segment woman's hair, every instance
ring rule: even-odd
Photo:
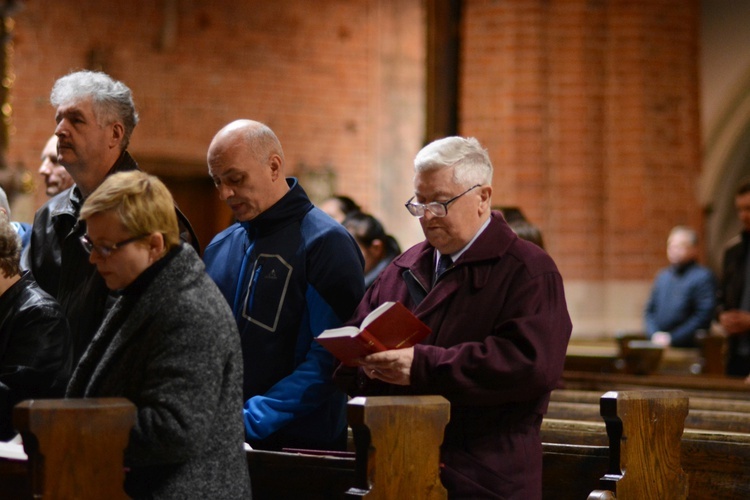
[[[375,240],[379,240],[383,242],[386,255],[399,255],[401,251],[399,244],[393,237],[386,233],[381,223],[373,216],[369,214],[361,212],[354,212],[347,216],[342,224],[352,235],[358,243],[365,247],[370,247]]]
[[[118,215],[125,228],[134,236],[155,233],[162,233],[167,251],[179,245],[179,228],[173,199],[167,187],[156,177],[137,170],[112,174],[86,199],[80,213],[80,217],[83,221],[98,213],[113,211]]]
[[[93,110],[99,125],[104,126],[119,121],[123,124],[125,131],[121,146],[122,150],[126,149],[131,135],[138,121],[138,115],[135,109],[131,91],[124,83],[115,80],[105,73],[85,70],[71,73],[57,80],[54,85],[50,97],[50,101],[53,106],[58,107],[63,104],[92,98]]]
[[[526,220],[516,219],[508,223],[509,227],[522,239],[529,241],[544,249],[543,237],[540,228]]]
[[[15,229],[11,224],[9,219],[6,213],[0,211],[0,270],[5,278],[10,278],[21,273],[20,265],[21,245],[20,239]]]
[[[453,136],[434,141],[420,150],[414,161],[414,168],[416,173],[454,167],[453,179],[457,184],[467,187],[477,184],[482,185],[491,185],[492,181],[493,169],[488,153],[474,137],[466,138],[457,136]]]
[[[345,195],[335,194],[327,198],[337,202],[339,209],[344,216],[348,216],[361,211],[361,207],[351,198]]]

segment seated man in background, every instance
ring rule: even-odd
[[[698,235],[693,229],[683,226],[676,226],[671,230],[667,242],[667,257],[671,265],[659,271],[657,275],[644,311],[644,316],[646,331],[652,342],[662,346],[685,347],[694,347],[696,330],[709,330],[716,303],[716,281],[712,271],[697,263],[698,251]]]
[[[50,388],[63,367],[64,351],[70,336],[67,321],[57,302],[34,282],[28,271],[22,273],[20,269],[20,258],[21,248],[19,238],[5,214],[0,214],[0,440],[8,440],[14,433],[11,423],[11,413],[13,406],[24,399],[49,397]]]

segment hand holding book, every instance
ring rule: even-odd
[[[431,333],[431,329],[420,320],[400,302],[386,302],[373,311],[364,319],[359,328],[355,326],[350,326],[326,330],[315,339],[346,365],[353,366],[360,364],[358,360],[370,354],[389,350],[410,347],[418,343]]]
[[[375,353],[367,356],[361,360],[361,367],[366,376],[372,379],[378,379],[391,384],[408,386],[411,382],[410,378],[412,365],[414,356],[414,347]]]

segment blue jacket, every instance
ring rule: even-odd
[[[660,271],[656,278],[644,312],[647,333],[649,337],[657,331],[664,331],[671,334],[671,345],[678,347],[693,347],[695,330],[710,328],[716,302],[716,282],[713,274],[709,269],[694,262],[680,266],[671,266]]]
[[[339,326],[348,319],[364,294],[363,259],[354,240],[343,227],[313,205],[295,179],[287,179],[291,189],[282,199],[251,221],[234,224],[216,236],[205,250],[204,259],[208,273],[218,285],[232,309],[240,331],[244,363],[244,415],[247,440],[253,447],[267,449],[286,447],[340,448],[346,428],[345,395],[331,382],[336,359],[313,339],[325,329]]]

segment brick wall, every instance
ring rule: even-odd
[[[47,101],[54,80],[72,70],[87,68],[102,69],[131,87],[141,119],[129,147],[135,158],[150,165],[181,163],[187,172],[205,176],[205,153],[213,134],[231,120],[242,117],[263,121],[274,129],[284,146],[290,173],[308,176],[313,196],[335,191],[349,194],[374,211],[387,201],[375,189],[384,162],[398,161],[406,167],[419,143],[421,68],[420,4],[418,0],[328,0],[324,1],[288,0],[280,2],[219,0],[102,2],[97,0],[57,0],[53,2],[27,2],[15,17],[13,67],[15,78],[12,94],[14,132],[8,161],[32,170],[36,176],[41,148],[54,129],[54,111]],[[399,158],[376,150],[397,134],[406,148]],[[31,205],[38,206],[45,200],[43,190],[38,188]],[[394,93],[407,96],[411,102],[386,99]],[[398,57],[386,57],[401,45],[412,49],[398,51]],[[400,70],[396,78],[387,71],[398,65]],[[387,122],[381,116],[388,111],[391,117]],[[331,180],[324,173],[334,172]]]
[[[36,171],[40,149],[55,127],[48,93],[55,79],[76,68],[100,67],[132,87],[142,121],[135,131],[130,150],[143,164],[160,172],[203,180],[182,190],[189,207],[207,197],[199,215],[217,220],[207,233],[226,223],[205,176],[205,151],[214,133],[228,121],[244,116],[266,122],[277,132],[285,148],[289,172],[301,176],[315,199],[331,191],[348,193],[377,215],[406,248],[422,238],[417,222],[406,215],[401,205],[411,194],[411,162],[422,141],[424,113],[424,8],[421,0],[285,0],[281,1],[193,0],[102,2],[95,0],[57,0],[53,2],[27,2],[14,17],[12,124],[9,163]],[[701,228],[703,221],[696,195],[700,165],[697,0],[465,0],[463,4],[459,118],[459,133],[476,136],[488,148],[496,168],[493,203],[518,206],[543,230],[546,244],[565,277],[572,314],[600,327],[615,316],[638,324],[643,297],[656,270],[665,264],[665,238],[672,225],[688,224]],[[31,220],[33,209],[45,200],[39,188],[16,218]]]
[[[468,0],[465,5],[461,118],[461,134],[475,135],[487,145],[496,167],[494,203],[504,205],[519,205],[545,232],[545,241],[566,277],[577,280],[648,280],[664,263],[665,238],[670,228],[677,224],[703,225],[696,192],[700,163],[697,3],[678,0],[604,1]]]

